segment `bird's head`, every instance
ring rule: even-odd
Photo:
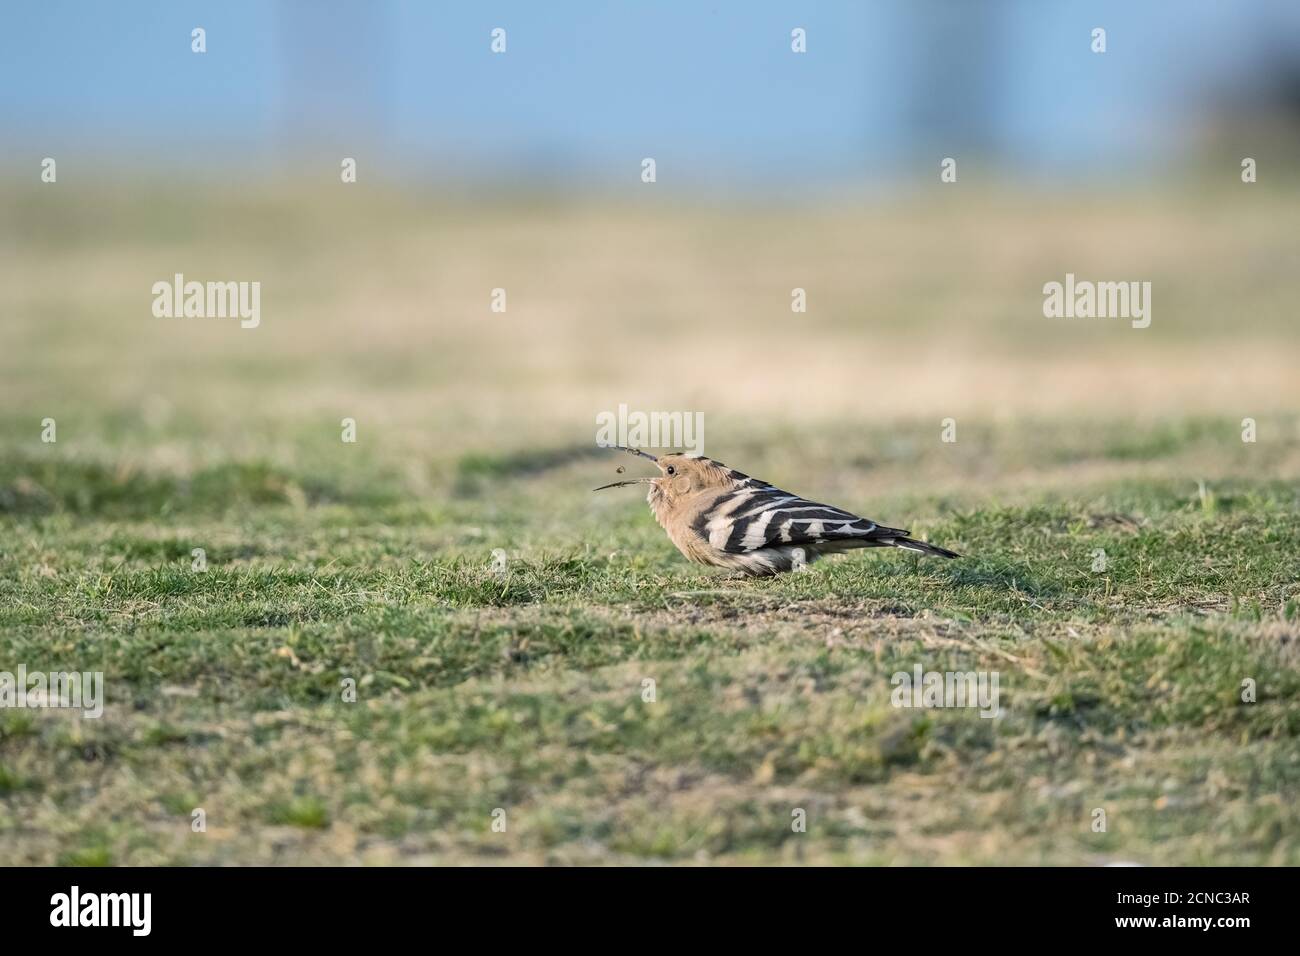
[[[654,508],[671,508],[681,501],[704,491],[727,487],[734,482],[734,473],[724,465],[709,458],[673,453],[656,457],[636,449],[620,448],[628,453],[652,460],[661,473],[658,477],[646,477],[615,482],[595,489],[599,490],[636,484],[649,484],[651,488],[647,497]]]

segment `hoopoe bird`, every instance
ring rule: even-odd
[[[957,558],[953,551],[912,539],[908,530],[886,527],[839,508],[807,500],[742,473],[712,459],[676,453],[656,457],[642,451],[619,446],[621,450],[652,460],[662,475],[619,481],[593,489],[598,490],[644,483],[650,485],[647,500],[656,519],[680,552],[692,562],[731,569],[752,576],[772,575],[811,563],[824,554],[869,547],[895,547],[928,555]]]

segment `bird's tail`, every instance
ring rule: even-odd
[[[895,539],[891,542],[893,546],[928,555],[952,559],[962,557],[959,554],[938,546],[908,538]]]
[[[911,538],[907,530],[886,528],[876,528],[870,538],[883,545],[896,547],[923,554],[952,559],[962,556],[947,549]]]

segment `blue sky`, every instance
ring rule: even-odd
[[[665,178],[786,183],[835,182],[944,155],[981,156],[999,164],[1084,170],[1163,161],[1201,121],[1211,96],[1247,87],[1264,49],[1300,58],[1300,5],[1280,0],[1073,3],[1044,0],[837,2],[687,2],[680,0],[539,3],[319,2],[304,0],[97,3],[87,1],[6,3],[0,16],[0,108],[6,156],[22,159],[55,151],[120,157],[137,166],[211,165],[314,150],[364,156],[369,167],[398,172],[514,175],[521,169],[561,179],[608,179],[654,155]],[[1088,39],[1094,25],[1107,28],[1107,54],[1092,54]],[[490,30],[506,28],[508,53],[491,55]],[[807,29],[808,53],[790,52],[790,29]],[[191,53],[190,30],[206,28],[208,53]]]

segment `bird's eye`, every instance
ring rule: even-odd
[[[671,476],[675,474],[675,466],[668,466],[666,470],[667,475]]]

